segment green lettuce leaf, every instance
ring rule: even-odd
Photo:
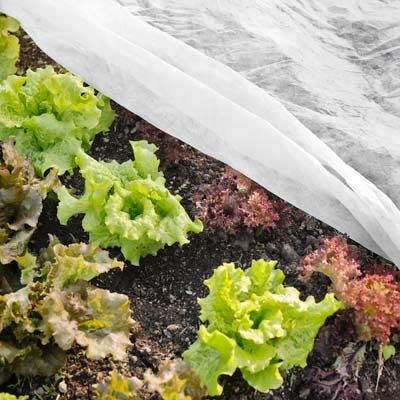
[[[147,370],[144,375],[144,382],[146,390],[151,393],[159,393],[159,394],[163,400],[200,400],[207,396],[207,391],[200,381],[199,378],[190,367],[190,366],[181,359],[177,358],[178,359],[164,361],[160,366],[157,375],[150,370]]]
[[[114,370],[110,375],[105,381],[98,384],[94,386],[95,398],[98,400],[144,400],[144,397],[138,393],[141,388],[143,384],[139,379],[135,378],[127,378],[119,374]]]
[[[126,355],[126,350],[130,346],[129,335],[133,325],[127,296],[101,289],[97,289],[89,286],[82,281],[80,284],[74,285],[63,291],[54,290],[44,299],[40,310],[44,320],[46,331],[50,331],[55,342],[62,350],[69,350],[75,342],[86,349],[86,355],[92,359],[99,359],[110,355],[117,360],[123,360]]]
[[[223,387],[218,382],[219,375],[227,375],[231,376],[235,371],[238,365],[235,355],[236,342],[218,330],[210,333],[205,326],[201,326],[198,333],[199,339],[183,354],[184,360],[188,362],[200,379],[202,383],[206,386],[209,394],[213,396],[222,394]]]
[[[158,251],[168,245],[178,244],[182,245],[189,242],[187,236],[188,232],[199,232],[203,229],[200,220],[192,221],[181,205],[179,196],[173,196],[165,186],[165,180],[162,173],[158,171],[159,161],[155,155],[156,147],[144,141],[130,142],[134,153],[134,161],[129,161],[119,164],[114,161],[110,163],[98,162],[80,150],[76,158],[76,162],[85,181],[85,189],[83,195],[79,198],[72,196],[65,187],[61,187],[57,192],[60,202],[58,208],[58,218],[62,224],[66,224],[69,218],[76,214],[85,213],[82,224],[84,230],[89,233],[90,242],[101,247],[109,247],[120,246],[124,256],[134,265],[138,265],[141,257],[149,254],[156,255]]]
[[[159,368],[157,374],[150,370],[146,371],[142,380],[135,378],[128,378],[121,375],[114,370],[105,381],[94,386],[95,395],[97,400],[144,400],[150,398],[152,393],[158,393],[163,400],[201,400],[207,395],[207,391],[189,365],[179,358],[177,359],[164,361]]]
[[[37,275],[37,261],[36,257],[28,252],[27,252],[22,256],[15,257],[21,272],[21,276],[20,280],[23,285],[27,285],[30,281],[31,283]]]
[[[0,400],[28,400],[29,398],[29,396],[18,396],[18,397],[14,395],[7,393],[3,393],[5,392],[1,393],[0,394]]]
[[[87,282],[103,273],[107,272],[115,268],[123,269],[124,264],[117,260],[109,257],[109,253],[93,245],[82,243],[76,243],[66,246],[59,243],[57,239],[51,236],[50,243],[46,252],[42,252],[40,261],[43,266],[42,273],[51,284],[53,288],[63,289],[81,280]]]
[[[17,72],[16,63],[19,57],[20,47],[18,38],[11,33],[16,33],[19,29],[19,23],[14,19],[10,17],[0,14],[0,81],[4,80],[8,76]]]
[[[231,375],[239,367],[245,380],[252,386],[263,393],[280,386],[283,381],[281,372],[296,366],[304,367],[309,353],[313,347],[315,337],[327,318],[344,306],[329,293],[320,303],[316,303],[312,295],[302,302],[296,288],[283,286],[284,274],[276,266],[276,261],[253,260],[250,268],[244,271],[233,264],[223,264],[215,270],[213,276],[204,282],[209,289],[209,296],[199,300],[201,311],[200,318],[202,322],[208,324],[200,327],[197,340],[183,355],[208,389],[210,395],[221,395],[223,388],[218,382],[219,375]]]
[[[50,168],[56,168],[60,175],[67,171],[71,172],[75,166],[75,156],[79,149],[88,149],[97,133],[107,131],[114,118],[114,113],[111,108],[109,100],[100,94],[95,94],[93,88],[84,85],[81,79],[69,73],[57,74],[51,66],[34,71],[28,70],[26,77],[11,75],[0,84],[0,139],[5,139],[11,135],[15,137],[17,149],[23,154],[31,156],[37,172],[42,175]]]

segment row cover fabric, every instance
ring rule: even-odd
[[[0,10],[15,17],[43,50],[58,62],[119,103],[161,129],[242,172],[284,199],[341,231],[368,248],[400,265],[400,0],[46,0],[0,0]]]

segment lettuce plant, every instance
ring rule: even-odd
[[[389,343],[392,330],[400,326],[400,285],[385,267],[373,266],[371,272],[377,271],[382,273],[362,274],[359,261],[352,253],[344,238],[335,237],[324,240],[320,248],[306,256],[299,271],[303,274],[303,279],[307,281],[313,272],[323,273],[332,281],[331,289],[339,299],[354,311],[355,323],[358,335],[361,340],[367,341],[375,339],[384,344]]]
[[[97,400],[144,400],[148,398],[151,393],[158,393],[163,400],[201,400],[207,395],[207,391],[189,366],[180,359],[176,359],[163,362],[157,374],[149,370],[145,372],[143,380],[135,378],[127,378],[120,375],[115,371],[103,382],[95,386],[95,392]]]
[[[14,19],[10,17],[0,14],[0,81],[4,80],[8,76],[15,73],[17,69],[16,67],[16,63],[19,57],[20,47],[18,38],[12,34],[19,30],[19,23]]]
[[[220,232],[230,235],[237,233],[243,227],[267,230],[274,228],[281,217],[277,211],[275,202],[271,201],[268,196],[267,191],[246,177],[231,168],[227,168],[220,181],[203,186],[192,196],[192,200],[195,205],[196,215],[199,219],[203,221],[207,229],[211,232]]]
[[[352,252],[345,239],[340,236],[329,238],[324,238],[319,249],[312,252],[305,257],[300,267],[301,277],[303,281],[308,281],[313,272],[317,272],[321,273],[328,277],[331,281],[331,290],[338,295],[339,299],[341,297],[340,293],[347,290],[348,284],[355,278],[359,277],[361,273],[359,261]]]
[[[356,327],[359,338],[364,341],[375,339],[384,344],[389,343],[392,330],[399,328],[400,324],[400,284],[395,282],[392,275],[369,275],[369,274],[360,279],[351,281],[346,290],[341,292],[341,297],[346,304],[354,310]]]
[[[37,225],[38,219],[42,210],[42,199],[46,196],[47,192],[55,186],[58,181],[55,172],[51,171],[44,180],[40,180],[35,177],[33,166],[29,159],[25,159],[16,151],[12,138],[1,144],[0,155],[0,264],[7,264],[25,252],[27,244]]]
[[[66,247],[52,239],[47,251],[43,251],[38,258],[34,260],[35,267],[31,282],[26,286],[14,292],[0,295],[0,384],[6,381],[12,374],[21,375],[52,375],[64,364],[66,351],[76,344],[84,348],[88,358],[97,359],[110,355],[119,361],[125,357],[126,349],[130,346],[129,335],[133,324],[127,296],[94,287],[87,281],[113,268],[122,268],[124,264],[110,258],[107,252],[86,244],[73,244]]]
[[[109,163],[96,161],[82,151],[77,152],[76,162],[85,181],[85,191],[80,198],[74,197],[63,187],[57,191],[60,202],[58,208],[58,218],[62,224],[66,224],[69,218],[76,214],[85,213],[82,224],[85,231],[89,233],[91,243],[104,247],[120,246],[124,257],[134,265],[138,265],[141,257],[149,254],[154,255],[166,245],[171,245],[175,243],[182,245],[189,242],[187,235],[189,231],[198,233],[203,229],[200,221],[192,221],[181,205],[179,196],[173,196],[165,186],[165,180],[162,173],[158,171],[159,161],[155,155],[156,147],[144,141],[131,141],[131,145],[134,153],[134,160],[120,164],[115,161]]]
[[[100,94],[96,95],[93,88],[84,85],[81,79],[69,73],[57,74],[51,66],[34,71],[29,69],[26,76],[10,76],[0,84],[0,139],[5,139],[11,135],[15,136],[17,149],[24,155],[31,155],[33,162],[38,173],[43,175],[47,169],[55,167],[60,175],[67,171],[71,171],[75,166],[75,156],[79,149],[88,149],[97,133],[106,131],[115,117],[108,99]]]
[[[276,223],[280,218],[278,214],[275,209],[274,203],[270,201],[264,189],[258,189],[251,192],[248,196],[247,201],[243,204],[242,211],[244,215],[244,225],[251,228],[260,228],[266,230],[276,227]]]
[[[267,262],[261,259],[252,261],[251,267],[244,271],[231,263],[225,263],[216,269],[212,277],[205,282],[210,294],[205,298],[199,300],[201,310],[200,319],[206,325],[201,325],[198,334],[198,338],[183,355],[185,361],[189,363],[205,385],[210,395],[221,395],[222,387],[218,381],[219,375],[232,375],[239,367],[245,380],[253,387],[264,393],[280,386],[283,381],[281,372],[296,366],[304,367],[309,353],[313,347],[315,337],[327,318],[343,307],[342,303],[336,300],[333,294],[326,295],[323,301],[317,304],[312,296],[303,301],[299,298],[300,293],[294,287],[286,287],[282,284],[285,277],[282,271],[276,268],[276,261]]]
[[[244,202],[243,196],[225,182],[218,183],[214,182],[208,185],[204,185],[192,196],[192,200],[195,205],[195,211],[196,217],[200,219],[205,225],[206,229],[211,233],[216,233],[228,235],[233,235],[238,232],[243,225],[243,214],[242,209]]]

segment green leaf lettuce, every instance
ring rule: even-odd
[[[85,213],[82,224],[84,230],[89,233],[91,243],[104,247],[120,247],[125,257],[134,265],[138,265],[141,257],[149,254],[156,255],[158,251],[168,245],[178,243],[182,245],[189,242],[187,235],[189,231],[198,233],[203,229],[200,221],[192,221],[180,203],[181,197],[173,196],[165,186],[165,180],[162,173],[158,171],[159,161],[155,155],[156,147],[144,141],[131,141],[134,154],[134,160],[120,164],[114,161],[109,163],[96,161],[82,151],[77,152],[76,162],[85,181],[85,189],[83,195],[79,198],[72,196],[64,186],[57,191],[60,202],[58,208],[58,218],[62,224],[66,224],[69,218],[76,214]]]
[[[109,100],[101,94],[95,94],[93,88],[84,85],[83,81],[70,73],[58,74],[49,66],[35,71],[29,70],[26,76],[10,76],[0,84],[0,139],[5,139],[11,135],[15,136],[17,149],[23,154],[31,156],[38,173],[42,175],[49,169],[55,167],[60,175],[67,171],[72,171],[75,166],[75,155],[81,147],[86,150],[90,147],[95,135],[108,129],[114,118],[114,114],[110,106]]]
[[[215,270],[213,276],[205,282],[210,292],[206,298],[199,300],[201,311],[200,320],[207,324],[200,327],[197,341],[184,353],[184,357],[207,387],[210,395],[221,395],[222,387],[218,381],[219,375],[232,375],[236,369],[240,369],[245,380],[253,387],[262,392],[267,392],[280,386],[284,382],[280,372],[296,366],[304,367],[309,353],[313,347],[315,337],[327,318],[343,306],[332,294],[326,295],[323,301],[317,304],[312,296],[303,301],[299,298],[299,293],[294,287],[286,287],[282,284],[285,278],[283,272],[275,268],[277,262],[253,261],[250,268],[244,271],[233,264],[223,264]]]

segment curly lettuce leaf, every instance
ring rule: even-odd
[[[188,364],[181,359],[177,358],[178,359],[164,361],[161,365],[157,374],[153,373],[151,370],[147,370],[144,375],[144,381],[147,392],[153,393],[157,392],[163,400],[200,400],[207,396],[207,391],[200,381],[199,377],[194,372]]]
[[[299,293],[295,288],[283,286],[284,274],[276,268],[276,261],[253,260],[250,268],[244,271],[233,264],[223,264],[215,270],[213,276],[205,282],[209,290],[209,296],[199,300],[201,311],[200,318],[202,322],[208,324],[200,327],[197,340],[183,355],[208,389],[210,395],[220,395],[223,389],[218,381],[219,375],[231,375],[239,367],[245,380],[252,386],[263,393],[280,386],[283,381],[281,372],[296,366],[304,367],[309,353],[313,347],[315,337],[327,318],[343,307],[342,303],[336,300],[332,294],[328,294],[320,303],[316,303],[313,297],[309,296],[305,301],[300,300]]]
[[[57,193],[60,201],[58,208],[58,218],[62,224],[66,224],[69,218],[76,214],[85,213],[82,224],[84,230],[89,233],[90,242],[101,247],[121,247],[122,254],[134,265],[139,265],[140,258],[146,255],[156,255],[159,250],[177,243],[181,245],[189,242],[187,236],[189,232],[199,233],[203,228],[200,220],[192,221],[181,205],[179,196],[173,196],[165,186],[165,180],[162,173],[158,171],[159,161],[155,155],[156,147],[144,141],[131,142],[134,154],[134,161],[129,161],[119,164],[114,161],[110,163],[98,162],[80,150],[75,160],[85,180],[85,189],[83,195],[79,198],[72,196],[66,188],[60,188]]]
[[[157,373],[150,370],[146,371],[142,380],[135,378],[128,378],[121,375],[114,370],[105,381],[94,386],[96,399],[101,400],[143,400],[152,397],[151,393],[158,393],[163,400],[201,400],[207,395],[207,391],[189,365],[180,359],[163,361]]]
[[[24,254],[28,245],[30,239],[34,233],[34,229],[25,229],[21,231],[15,233],[6,229],[0,229],[0,264],[8,264],[15,260],[19,255]]]
[[[23,357],[18,357],[8,366],[16,376],[52,376],[61,368],[62,368],[66,361],[66,357],[65,352],[61,350],[58,346],[51,345],[47,346],[32,343],[24,349],[26,350],[30,350],[25,353]]]
[[[95,398],[98,400],[144,400],[144,397],[138,393],[141,388],[143,384],[139,379],[135,378],[127,378],[119,374],[114,370],[107,379],[103,382],[94,386]]]
[[[22,256],[15,257],[18,264],[21,274],[20,280],[23,285],[27,285],[30,281],[31,283],[37,275],[37,259],[35,256],[28,252],[27,252]]]
[[[15,292],[0,297],[0,383],[4,383],[10,378],[12,374],[23,375],[42,375],[49,376],[55,373],[65,363],[65,354],[58,347],[51,344],[44,346],[41,342],[41,336],[37,329],[41,322],[40,314],[37,311],[37,307],[45,295],[43,284],[37,283],[25,287]]]
[[[51,66],[33,71],[29,69],[26,76],[10,76],[0,84],[0,139],[4,139],[12,135],[15,137],[17,149],[24,155],[30,154],[37,172],[42,176],[49,168],[56,168],[60,175],[67,171],[71,172],[75,166],[75,156],[79,149],[88,149],[96,134],[107,131],[114,118],[114,113],[111,108],[109,100],[100,94],[96,95],[93,88],[84,85],[81,79],[69,73],[57,74]]]
[[[14,395],[7,393],[2,392],[1,394],[0,392],[0,400],[28,400],[29,398],[29,396],[18,396],[18,397]]]
[[[11,374],[24,375],[52,375],[64,364],[66,351],[76,344],[84,347],[89,358],[98,359],[109,355],[118,360],[123,359],[130,344],[129,337],[134,323],[132,319],[127,296],[92,287],[87,281],[113,268],[122,268],[122,263],[111,259],[105,251],[87,244],[73,244],[66,247],[52,239],[49,248],[36,258],[27,254],[17,260],[27,266],[30,282],[19,290],[0,296],[0,384],[10,378]]]
[[[59,243],[54,237],[50,237],[50,244],[46,252],[42,252],[41,261],[43,264],[42,273],[51,284],[53,288],[61,289],[65,288],[82,280],[87,282],[103,273],[107,272],[115,268],[123,269],[124,264],[118,260],[110,258],[109,253],[93,245],[82,243],[75,243],[68,246]],[[50,263],[50,268],[45,267]]]
[[[43,316],[46,329],[50,330],[55,342],[62,350],[69,350],[75,342],[86,349],[86,355],[92,359],[99,359],[110,355],[117,360],[124,360],[127,349],[130,345],[129,335],[133,325],[128,298],[124,295],[90,287],[86,284],[82,283],[71,286],[68,290],[60,291],[52,291],[43,301],[40,311]]]
[[[0,15],[0,81],[4,80],[8,76],[17,72],[16,63],[19,57],[20,49],[19,41],[17,37],[11,33],[17,33],[19,29],[19,23],[14,19],[10,17],[4,15]]]
[[[12,137],[1,144],[0,161],[0,264],[7,264],[24,254],[29,240],[36,228],[42,209],[42,200],[46,197],[47,193],[51,190],[58,184],[58,180],[55,171],[50,171],[48,175],[42,180],[36,179],[33,166],[30,160],[23,158],[16,149]]]
[[[207,387],[208,392],[211,396],[222,394],[223,387],[218,382],[219,375],[233,375],[238,365],[235,355],[235,349],[237,345],[234,339],[230,338],[219,331],[209,332],[205,326],[201,326],[198,333],[198,340],[192,344],[190,348],[183,354],[184,359],[193,369],[200,378],[201,382]]]

